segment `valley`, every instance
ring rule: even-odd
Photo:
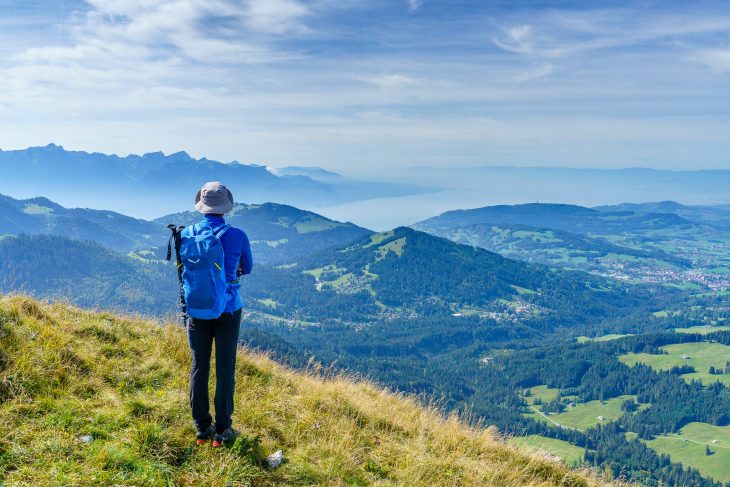
[[[585,462],[650,485],[680,482],[715,487],[725,473],[704,465],[687,445],[670,448],[678,434],[700,448],[693,423],[722,428],[730,405],[725,389],[730,346],[730,295],[720,283],[688,279],[687,275],[712,273],[722,279],[724,262],[705,254],[704,261],[683,247],[639,241],[653,231],[695,232],[707,225],[676,217],[594,215],[599,210],[558,207],[571,218],[547,217],[557,209],[540,205],[544,225],[532,221],[488,223],[491,249],[482,247],[483,240],[457,242],[404,226],[378,233],[289,206],[236,204],[228,222],[246,229],[254,247],[255,270],[244,282],[245,311],[240,340],[294,367],[320,367],[362,374],[389,388],[437,401],[445,410],[467,413],[515,437],[510,441],[522,448],[538,448],[572,463]],[[191,224],[200,217],[192,212],[176,213],[147,222],[92,210],[72,211],[45,199],[6,200],[0,251],[2,266],[1,292],[24,292],[48,300],[62,299],[80,306],[110,308],[175,320],[176,284],[171,265],[164,260],[165,223]],[[595,230],[608,221],[615,234],[572,233],[564,228]],[[131,238],[109,247],[115,228]],[[500,213],[523,214],[526,208],[513,207]],[[63,228],[78,228],[80,233],[64,234]],[[723,246],[714,242],[713,252],[723,252]],[[621,266],[625,275],[611,274]]]
[[[692,290],[727,291],[730,287],[730,234],[726,231],[730,213],[726,208],[712,208],[712,218],[705,216],[711,211],[703,207],[695,208],[667,202],[663,204],[629,205],[591,209],[572,205],[540,204],[489,207],[448,212],[415,224],[415,228],[465,244],[480,246],[512,258],[565,268],[582,270],[618,280],[678,286]]]

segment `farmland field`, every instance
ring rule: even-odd
[[[675,366],[690,365],[694,367],[696,372],[682,375],[683,378],[689,382],[693,380],[698,380],[707,385],[718,381],[730,385],[730,374],[712,375],[709,372],[710,365],[721,369],[725,368],[726,362],[730,361],[730,346],[715,343],[701,342],[668,345],[660,348],[668,353],[662,354],[629,353],[618,357],[622,362],[630,366],[640,363],[648,365],[657,370],[668,370]]]
[[[551,401],[557,397],[559,390],[548,388],[545,384],[540,386],[536,386],[529,389],[530,393],[530,397],[525,397],[525,400],[530,404],[534,403],[535,399],[539,398],[542,402],[547,402]]]
[[[618,339],[629,336],[633,336],[630,334],[608,334],[602,336],[596,337],[580,336],[575,339],[579,343],[584,343],[593,341],[597,342],[608,341]]]
[[[685,333],[690,334],[695,333],[704,335],[720,331],[726,331],[730,330],[730,326],[725,325],[719,326],[712,326],[706,325],[704,326],[695,326],[684,328],[676,328],[674,331],[678,333]]]
[[[627,395],[623,395],[618,397],[609,399],[603,402],[597,400],[584,403],[579,403],[572,407],[567,407],[564,412],[544,415],[539,410],[539,406],[530,406],[530,411],[524,414],[536,420],[581,431],[602,423],[618,419],[624,413],[621,409],[622,402],[628,399],[636,399],[636,396]],[[604,421],[598,420],[599,416],[605,417]]]
[[[730,482],[730,426],[720,427],[704,423],[690,423],[680,430],[679,434],[672,434],[665,436],[658,436],[653,440],[644,442],[650,447],[660,453],[669,455],[672,461],[681,463],[686,467],[693,467],[697,469],[703,474],[724,482]],[[710,449],[711,455],[706,454],[707,445]]]

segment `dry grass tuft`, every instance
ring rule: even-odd
[[[194,431],[189,416],[187,386],[190,358],[185,332],[174,325],[161,327],[149,321],[86,311],[59,304],[44,305],[25,297],[0,297],[0,485],[58,486],[141,485],[150,486],[245,485],[264,486],[283,485],[472,486],[601,486],[601,481],[536,455],[530,456],[506,445],[494,429],[469,428],[453,416],[445,418],[435,408],[425,408],[413,398],[388,393],[371,384],[338,376],[324,378],[288,370],[263,356],[241,350],[238,363],[235,424],[245,435],[231,448],[220,450],[194,446]],[[264,468],[262,456],[283,448],[286,462],[274,471]],[[83,441],[86,434],[94,437],[92,442]]]

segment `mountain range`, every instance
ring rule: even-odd
[[[0,193],[10,194],[15,197],[26,197],[40,194],[69,206],[93,205],[145,218],[150,218],[192,207],[195,193],[206,181],[225,181],[237,200],[252,203],[273,201],[301,206],[322,206],[372,198],[423,193],[430,189],[400,183],[352,181],[327,172],[330,177],[323,177],[324,171],[292,167],[286,168],[278,175],[264,166],[235,161],[224,163],[203,158],[195,159],[183,151],[168,155],[158,152],[136,155],[121,156],[66,150],[61,146],[50,144],[44,147],[33,147],[22,150],[0,151]]]

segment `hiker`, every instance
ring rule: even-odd
[[[243,301],[240,292],[240,276],[250,274],[253,264],[249,240],[245,232],[225,223],[224,214],[232,209],[234,202],[232,194],[221,182],[207,182],[195,195],[195,208],[204,215],[202,221],[180,231],[180,260],[182,267],[182,284],[184,288],[186,312],[191,318],[187,322],[187,332],[189,344],[192,350],[192,366],[190,382],[190,402],[196,429],[196,444],[201,445],[212,439],[212,446],[217,447],[236,438],[237,433],[232,427],[233,400],[234,392],[236,356]],[[209,412],[209,394],[208,385],[210,370],[211,350],[214,341],[216,353],[215,424]]]

